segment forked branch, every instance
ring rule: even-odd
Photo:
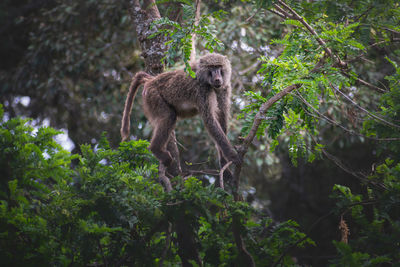
[[[278,0],[274,6],[275,10],[271,10],[269,11],[280,16],[284,18],[288,18],[299,21],[308,31],[312,35],[314,36],[317,42],[321,45],[328,56],[334,60],[336,66],[341,69],[341,73],[347,77],[351,75],[347,74],[348,68],[348,62],[344,61],[328,47],[325,41],[321,38],[319,36],[313,27],[301,16],[287,4],[283,0]],[[361,84],[382,93],[387,91],[383,89],[367,82],[357,77],[352,77],[360,84]]]

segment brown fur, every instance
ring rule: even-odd
[[[175,164],[174,169],[179,170],[176,145],[174,130],[177,118],[191,117],[195,115],[200,114],[208,131],[218,148],[221,165],[225,164],[228,160],[238,164],[239,157],[226,136],[230,105],[231,89],[230,79],[231,75],[231,68],[229,60],[224,56],[214,53],[203,56],[192,68],[196,73],[196,79],[191,78],[182,70],[173,71],[160,74],[154,77],[143,72],[137,73],[132,80],[129,92],[126,101],[123,115],[121,131],[122,140],[126,141],[129,136],[129,120],[133,101],[139,86],[144,83],[143,96],[143,108],[145,115],[153,127],[153,136],[151,142],[150,149],[163,164],[168,167]]]

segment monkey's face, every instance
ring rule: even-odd
[[[213,87],[218,89],[219,88],[223,85],[224,78],[223,76],[224,74],[221,66],[217,66],[213,67],[209,67],[208,78],[208,83]]]

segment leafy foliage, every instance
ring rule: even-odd
[[[378,166],[375,173],[368,178],[368,182],[365,186],[367,194],[354,194],[348,187],[336,185],[334,188],[334,197],[338,200],[336,212],[340,213],[342,217],[347,216],[351,218],[353,223],[350,227],[351,234],[357,238],[351,238],[348,244],[341,242],[333,242],[340,256],[336,261],[335,259],[333,266],[376,266],[383,263],[390,264],[396,263],[400,260],[398,239],[400,236],[400,185],[399,181],[400,173],[400,164],[394,164],[393,160],[387,159],[384,163]]]
[[[212,52],[216,49],[220,50],[222,47],[222,42],[216,37],[217,33],[215,26],[211,22],[212,19],[221,20],[226,13],[222,10],[217,11],[210,14],[202,15],[200,17],[197,26],[195,23],[195,6],[186,4],[182,4],[183,19],[184,23],[180,24],[171,20],[166,17],[161,18],[153,23],[161,27],[153,36],[160,34],[163,34],[170,39],[165,43],[168,47],[168,51],[164,59],[168,64],[173,65],[177,56],[180,56],[185,65],[185,70],[194,78],[195,74],[191,68],[189,61],[192,49],[192,35],[194,34],[205,41],[204,46],[208,51]]]
[[[1,256],[3,264],[16,266],[37,265],[119,265],[152,266],[162,261],[169,265],[180,265],[176,240],[176,222],[182,217],[196,237],[204,263],[214,266],[229,266],[237,261],[238,255],[231,228],[233,215],[240,221],[240,230],[251,252],[257,255],[256,262],[261,265],[270,265],[279,258],[288,244],[294,244],[300,239],[299,247],[313,242],[298,230],[298,225],[293,222],[274,223],[243,202],[236,202],[231,195],[213,185],[205,186],[197,179],[193,177],[184,180],[178,177],[174,180],[174,191],[166,193],[156,179],[158,170],[153,157],[147,149],[148,142],[140,140],[121,143],[117,150],[111,149],[105,137],[94,147],[87,145],[81,146],[82,155],[72,155],[64,150],[53,140],[53,136],[59,133],[51,128],[40,128],[36,134],[26,120],[15,118],[1,123],[1,146],[2,180],[0,194],[0,214]],[[284,263],[293,264],[290,255],[284,255]],[[70,168],[72,159],[79,159],[76,167]],[[171,223],[173,227],[170,233],[168,229]]]
[[[262,97],[259,93],[247,92],[246,95],[251,101],[242,111],[241,118],[246,118],[242,132],[246,134],[255,116],[262,104],[288,86],[295,84],[300,84],[301,88],[294,93],[281,100],[268,110],[263,122],[257,132],[257,136],[261,137],[266,130],[273,142],[278,142],[277,138],[283,133],[288,134],[288,138],[285,139],[292,162],[296,164],[298,156],[306,157],[310,162],[317,156],[313,151],[309,135],[318,135],[317,127],[320,115],[327,109],[340,103],[337,94],[341,94],[345,96],[349,89],[354,88],[357,77],[355,66],[349,64],[349,70],[343,71],[338,67],[336,58],[342,58],[357,57],[367,51],[360,34],[360,23],[356,21],[331,22],[320,18],[310,17],[313,19],[307,23],[314,29],[319,30],[315,35],[310,33],[308,28],[298,20],[287,19],[281,23],[289,26],[290,30],[283,38],[272,40],[271,44],[283,46],[283,50],[279,57],[260,56],[262,66],[258,72],[262,77],[266,97]],[[370,127],[370,137],[375,135],[374,127],[381,128],[387,128],[382,122],[375,119],[364,122],[366,128]],[[393,99],[396,89],[392,89],[388,96],[380,99],[388,106],[388,99]],[[389,76],[386,80],[391,81],[392,87],[397,87],[398,83],[394,83],[396,77]],[[395,122],[397,117],[382,115],[386,120]],[[333,52],[332,56],[327,56],[326,46]],[[325,45],[321,45],[317,38],[321,38],[325,41]],[[397,136],[389,131],[385,136]],[[268,0],[262,4],[257,4],[261,7],[267,5]],[[395,63],[389,60],[395,68]]]
[[[118,133],[112,120],[115,115],[123,112],[120,103],[124,102],[124,95],[118,89],[123,81],[128,80],[127,69],[134,71],[141,66],[134,51],[136,36],[132,35],[133,27],[130,21],[126,3],[112,0],[92,1],[45,1],[32,4],[28,1],[23,0],[18,2],[4,1],[4,13],[10,12],[9,17],[0,15],[6,29],[5,36],[12,36],[22,46],[18,52],[2,49],[5,58],[13,63],[11,67],[2,70],[0,75],[1,85],[1,101],[7,113],[32,117],[36,120],[49,120],[52,126],[68,129],[69,136],[78,148],[81,143],[89,143],[92,139],[99,140],[102,131],[107,130],[114,144],[118,143],[113,140]],[[29,97],[30,101],[26,107],[14,101],[22,96]],[[7,40],[6,44],[13,48],[17,45],[2,35],[2,39]]]
[[[228,194],[194,178],[172,180],[174,191],[166,193],[157,181],[157,165],[143,140],[118,144],[119,134],[115,122],[121,112],[128,76],[143,67],[138,46],[128,14],[128,3],[113,0],[91,1],[4,1],[0,4],[1,36],[5,35],[0,50],[3,59],[0,63],[1,99],[7,111],[0,128],[0,246],[0,257],[5,265],[29,266],[46,265],[179,265],[177,227],[177,218],[183,218],[193,233],[205,266],[241,265],[232,233],[234,217],[240,222],[239,228],[247,249],[253,256],[258,266],[289,265],[326,266],[329,262],[334,266],[364,266],[396,265],[399,261],[399,130],[399,30],[400,21],[399,2],[391,0],[285,1],[316,31],[314,36],[298,19],[282,19],[271,12],[276,1],[207,1],[199,26],[194,26],[193,1],[182,0],[182,23],[163,18],[155,24],[169,37],[169,51],[165,59],[170,64],[182,57],[190,74],[188,60],[191,50],[191,34],[196,33],[208,50],[223,48],[233,64],[233,115],[241,112],[240,121],[231,120],[230,135],[247,135],[260,106],[288,86],[301,83],[300,88],[274,104],[264,115],[255,140],[243,167],[242,190],[257,188],[255,195],[248,193],[247,198],[257,209],[246,203],[234,202]],[[187,150],[181,152],[186,162],[210,161],[215,153],[197,120],[180,122],[179,140]],[[29,126],[30,121],[13,118],[15,114],[50,120],[52,124],[65,129],[76,145],[91,142],[96,146],[81,145],[82,155],[71,154],[63,150],[52,138],[58,132],[46,126],[37,130]],[[337,242],[337,219],[347,223],[350,234],[345,241]],[[314,243],[299,231],[311,223],[319,223],[307,233],[316,241],[314,249],[298,251],[299,247]],[[133,112],[141,137],[149,134],[141,112]],[[329,161],[314,161],[328,150],[337,157],[329,157],[340,169]],[[20,96],[28,96],[31,100],[27,107],[19,102]],[[99,135],[104,130],[108,130],[110,143]],[[299,169],[287,165],[286,153]],[[337,57],[347,63],[344,69],[337,64]],[[282,222],[278,223],[265,215],[264,210]],[[326,197],[335,183],[333,199]],[[326,48],[331,49],[332,57],[327,54]]]
[[[397,63],[393,61],[388,58],[386,58],[392,65],[395,69],[395,73],[392,75],[384,77],[389,83],[389,90],[385,93],[384,93],[380,99],[380,111],[378,114],[382,118],[387,121],[391,121],[395,122],[394,126],[390,126],[379,123],[374,120],[370,119],[365,121],[363,127],[364,132],[369,136],[380,138],[388,138],[399,139],[400,137],[399,130],[400,126],[398,122],[400,118],[400,86],[399,82],[400,76],[400,68]],[[393,153],[392,157],[397,160],[400,160],[396,152],[400,151],[400,146],[399,142],[394,141],[389,143],[385,142],[382,143],[382,147],[380,148],[380,152],[389,150]]]

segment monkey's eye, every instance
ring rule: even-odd
[[[224,74],[223,70],[221,70],[221,76],[225,75]]]

